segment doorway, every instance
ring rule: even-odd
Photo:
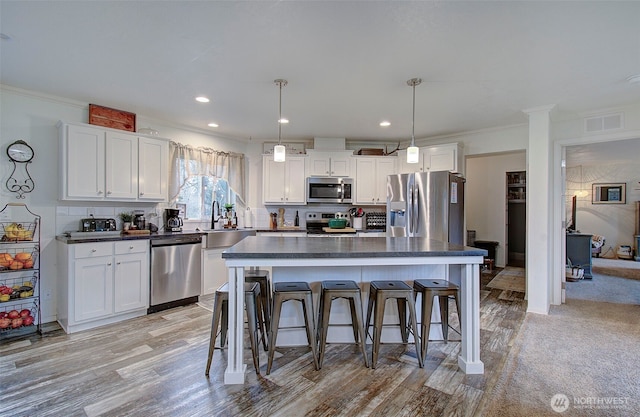
[[[640,139],[634,138],[563,146],[566,166],[563,184],[562,209],[567,222],[572,230],[585,234],[597,236],[602,243],[597,257],[588,257],[594,279],[566,284],[566,299],[588,299],[617,303],[628,303],[628,299],[640,293],[640,281],[626,277],[626,271],[633,271],[634,277],[640,276],[637,262],[617,260],[617,249],[621,244],[633,245],[634,232],[638,233],[640,221],[636,219],[640,210],[635,208],[635,201],[640,201],[640,182],[640,166],[636,156],[640,150]],[[602,204],[592,193],[600,183],[626,183],[626,202],[617,204]],[[614,262],[619,270],[625,273],[618,273],[609,266]]]
[[[526,255],[526,171],[516,171],[512,172],[506,172],[506,187],[507,191],[506,202],[506,244],[507,248],[506,255],[506,266],[525,267]]]

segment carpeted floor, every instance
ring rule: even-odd
[[[523,268],[513,267],[507,266],[494,277],[487,285],[486,287],[508,291],[525,292],[526,287],[525,276],[525,269]]]
[[[592,272],[604,275],[614,276],[631,279],[640,280],[640,262],[625,260],[602,258],[592,258]]]
[[[561,415],[566,416],[640,416],[640,369],[637,352],[640,345],[640,327],[638,321],[640,306],[568,299],[566,304],[552,307],[549,315],[527,314],[505,363],[503,371],[492,394],[488,395],[483,407],[482,416],[555,416],[559,415],[551,406],[554,395],[563,395],[569,399],[564,402],[561,396],[553,405],[568,407]]]
[[[612,276],[593,273],[593,278],[590,280],[580,280],[576,282],[566,282],[566,299],[586,300],[617,303],[620,304],[633,304],[640,305],[640,280]]]

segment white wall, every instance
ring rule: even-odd
[[[476,230],[476,240],[498,241],[499,245],[496,250],[496,265],[504,267],[506,258],[505,254],[506,248],[506,172],[513,171],[526,171],[526,154],[523,150],[517,152],[466,158],[466,174],[467,181],[465,189],[466,195],[465,207],[467,227],[468,230]]]
[[[58,175],[58,131],[56,127],[58,121],[87,123],[88,117],[88,104],[58,97],[47,96],[37,93],[0,85],[0,146],[3,155],[7,145],[19,139],[26,141],[35,150],[35,157],[28,167],[35,183],[34,191],[21,200],[35,213],[41,216],[41,302],[43,322],[54,321],[56,312],[56,290],[57,272],[55,236],[66,230],[78,230],[79,220],[87,215],[88,208],[95,210],[96,216],[115,217],[122,210],[143,209],[156,212],[156,206],[138,203],[77,203],[58,201],[59,180]],[[178,142],[195,146],[205,146],[224,151],[244,152],[247,143],[217,137],[198,131],[172,125],[137,115],[137,127],[153,127],[159,131],[161,137],[168,138]],[[4,185],[0,189],[0,210],[6,203],[18,201],[15,194],[7,191]],[[13,166],[6,156],[1,157],[2,184],[5,184]]]
[[[606,241],[604,250],[610,246],[613,250],[607,253],[608,258],[613,256],[619,245],[627,245],[634,246],[633,237],[635,230],[635,201],[640,201],[640,162],[636,163],[589,165],[578,167],[566,168],[566,200],[567,220],[571,215],[571,201],[575,191],[582,189],[588,192],[586,196],[577,198],[577,225],[580,232],[600,235],[605,237]],[[627,190],[626,197],[626,204],[592,204],[592,183],[626,183]]]

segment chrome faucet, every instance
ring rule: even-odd
[[[211,225],[211,229],[215,229],[215,224],[219,221],[221,214],[220,210],[220,206],[217,200],[214,200],[213,204],[212,205],[212,214]],[[217,204],[218,208],[218,209],[216,214],[215,208]]]

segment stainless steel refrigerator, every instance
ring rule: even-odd
[[[464,177],[445,171],[389,175],[387,179],[387,237],[421,237],[464,245]]]

